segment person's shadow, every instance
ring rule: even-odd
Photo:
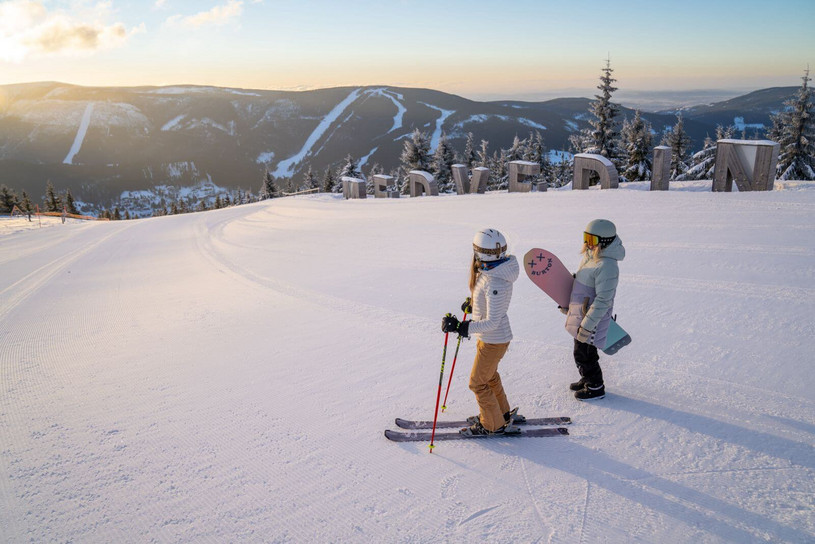
[[[813,535],[735,505],[726,500],[720,499],[615,459],[600,451],[584,446],[585,440],[575,433],[574,439],[564,438],[569,442],[559,442],[548,447],[517,449],[517,454],[536,464],[571,474],[586,481],[591,486],[597,486],[628,500],[638,503],[649,509],[680,520],[685,524],[716,535],[724,540],[740,543],[766,541],[758,536],[763,533],[772,535],[774,539],[786,542],[813,542]],[[649,418],[656,418],[701,434],[781,459],[806,468],[812,468],[815,463],[812,446],[756,431],[695,414],[680,411],[637,399],[608,395],[608,400],[614,402],[609,408],[627,411]],[[505,452],[506,444],[484,442],[495,452]],[[752,528],[755,532],[745,530],[744,526]],[[573,429],[577,429],[580,422],[575,422]]]

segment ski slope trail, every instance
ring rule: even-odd
[[[332,195],[286,198],[209,212],[122,222],[75,223],[0,235],[0,525],[4,541],[321,542],[670,542],[674,543],[811,542],[815,537],[815,378],[803,370],[813,349],[813,246],[807,233],[815,231],[815,187],[759,194],[711,194],[677,183],[669,193],[650,193],[632,185],[616,190],[349,200]],[[432,456],[424,443],[394,444],[382,435],[396,417],[432,420],[443,345],[440,317],[457,312],[465,296],[473,231],[488,224],[503,230],[514,254],[545,246],[576,268],[583,227],[596,216],[613,219],[627,248],[614,310],[634,341],[614,356],[602,358],[608,396],[591,404],[574,400],[567,385],[577,377],[562,316],[530,281],[517,280],[510,311],[514,339],[500,369],[509,400],[528,417],[571,415],[570,435],[552,440],[488,440],[437,444]],[[477,410],[468,382],[475,342],[464,340],[443,419],[462,420]]]
[[[84,111],[73,143],[63,162],[65,164],[71,165],[75,156],[79,153],[91,121],[94,106],[94,102],[88,102]]]

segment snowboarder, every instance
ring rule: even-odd
[[[470,377],[469,387],[475,394],[479,409],[479,415],[468,419],[472,426],[460,430],[464,435],[485,435],[506,432],[510,417],[510,407],[497,370],[498,365],[506,352],[513,337],[507,312],[512,295],[513,283],[518,277],[520,268],[517,259],[507,253],[507,241],[501,233],[494,229],[481,229],[473,239],[474,256],[471,264],[469,284],[471,295],[461,307],[465,312],[472,315],[472,320],[459,322],[455,316],[444,317],[442,324],[442,332],[455,332],[466,338],[471,332],[477,337],[477,350]]]
[[[576,365],[581,376],[580,380],[569,386],[578,400],[601,399],[605,394],[604,382],[597,349],[594,344],[595,337],[604,339],[610,322],[619,275],[618,262],[625,258],[625,250],[613,222],[603,219],[597,219],[590,222],[584,231],[583,258],[576,273],[568,309],[559,307],[562,312],[567,315],[566,328],[575,338],[573,352]]]

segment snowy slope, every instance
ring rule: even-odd
[[[815,184],[785,184],[772,193],[709,193],[699,182],[673,185],[669,193],[649,193],[641,184],[610,191],[503,194],[344,201],[332,195],[283,199],[204,213],[123,222],[77,223],[22,230],[0,222],[0,370],[0,540],[11,542],[651,542],[658,543],[813,542],[815,536],[815,380],[811,371],[813,346]],[[577,378],[561,313],[523,276],[517,282],[510,312],[515,339],[500,368],[511,403],[528,416],[571,415],[570,437],[439,443],[431,456],[425,443],[395,444],[382,436],[395,417],[429,418],[433,415],[442,346],[441,315],[458,310],[465,293],[470,244],[475,229],[489,224],[504,231],[518,256],[534,246],[549,248],[574,269],[584,224],[597,216],[615,220],[629,255],[622,263],[616,313],[635,341],[613,357],[602,357],[609,395],[593,404],[575,402],[567,384]],[[444,418],[463,418],[477,411],[467,381],[475,343],[464,341]]]

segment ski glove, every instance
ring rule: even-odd
[[[462,311],[467,314],[472,314],[472,299],[468,296],[461,306]]]
[[[566,315],[568,314],[569,309],[564,307],[558,306],[559,311],[563,314]]]
[[[443,318],[442,325],[442,331],[446,333],[452,332],[457,333],[461,336],[468,337],[469,321],[459,322],[455,316],[448,315]]]
[[[576,337],[577,340],[583,343],[589,343],[593,337],[595,333],[594,331],[588,331],[581,326],[578,330]]]

